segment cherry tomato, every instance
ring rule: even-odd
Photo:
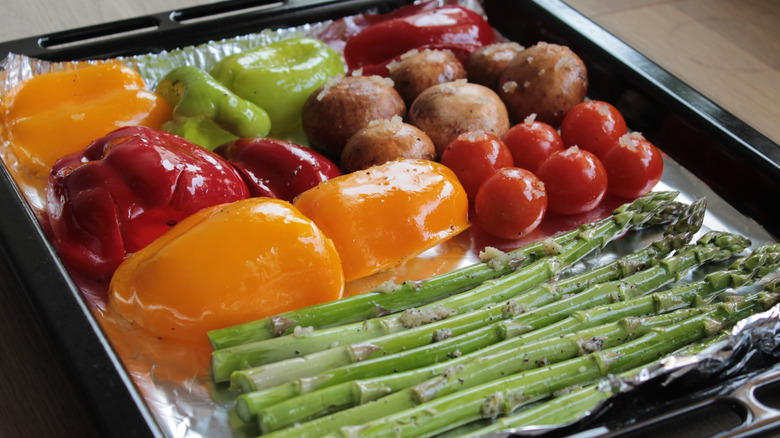
[[[576,147],[571,147],[564,150],[553,153],[540,165],[537,175],[545,184],[548,197],[548,209],[556,213],[568,215],[587,212],[596,207],[602,200],[607,190],[607,174],[604,166],[594,154]]]
[[[565,147],[575,146],[593,153],[599,157],[603,157],[606,152],[618,142],[619,138],[627,133],[626,123],[621,113],[613,106],[606,102],[593,100],[579,103],[567,113],[560,127],[562,140]]]
[[[471,131],[459,135],[448,144],[441,157],[441,163],[448,167],[455,173],[466,192],[469,200],[473,202],[480,185],[497,170],[506,167],[513,166],[512,154],[499,136],[483,131]]]
[[[475,202],[475,209],[477,218],[482,229],[493,236],[505,239],[517,239],[534,230],[542,220],[547,208],[547,196],[544,184],[534,174],[527,170],[515,167],[507,167],[499,170],[485,180],[478,190]]]
[[[534,120],[530,117],[523,122],[515,125],[506,132],[502,139],[509,149],[513,157],[514,166],[528,170],[535,173],[541,163],[551,154],[564,148],[562,140],[556,129],[549,124]]]
[[[616,146],[609,150],[603,158],[603,162],[608,178],[608,191],[620,197],[629,198],[637,198],[646,194],[660,181],[663,173],[663,159],[659,149],[637,132],[622,136]]]

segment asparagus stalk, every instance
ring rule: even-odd
[[[576,422],[593,413],[604,402],[615,394],[614,385],[606,379],[581,389],[577,389],[511,415],[499,418],[490,424],[483,427],[471,430],[467,433],[458,434],[459,438],[477,438],[499,433],[526,432],[558,429]],[[719,334],[673,354],[678,357],[695,355],[715,344],[728,338],[731,334],[724,331]],[[620,379],[631,379],[648,367],[661,363],[669,357],[667,356],[646,365],[642,365],[616,376]]]
[[[598,222],[582,228],[574,240],[564,246],[560,253],[539,260],[518,271],[486,282],[471,290],[428,305],[424,311],[425,317],[439,322],[409,330],[417,324],[405,322],[408,313],[390,316],[313,332],[300,337],[271,339],[214,351],[212,355],[212,376],[216,382],[226,381],[234,371],[265,365],[260,372],[265,376],[271,375],[276,376],[276,380],[267,380],[265,385],[276,385],[284,382],[278,378],[291,379],[334,368],[342,365],[395,351],[401,348],[413,348],[430,342],[435,331],[441,329],[452,330],[451,336],[455,336],[488,324],[501,313],[499,308],[490,314],[467,312],[515,296],[551,278],[565,268],[624,232],[626,227],[636,215],[632,212],[625,217],[613,216],[615,220]],[[393,334],[402,331],[410,331],[409,335],[399,336]],[[704,211],[703,202],[697,205],[696,211]],[[441,318],[454,321],[441,325]],[[446,317],[453,314],[461,314],[455,317]],[[527,301],[527,305],[539,305]],[[296,368],[301,374],[294,375]],[[358,344],[370,340],[371,343]]]
[[[544,241],[531,244],[509,253],[510,264],[479,263],[430,278],[421,282],[406,282],[400,285],[391,294],[379,290],[335,301],[312,306],[247,323],[211,331],[208,335],[209,341],[215,350],[276,337],[293,331],[294,327],[311,327],[318,329],[346,324],[400,311],[429,303],[472,288],[487,280],[508,274],[545,256],[551,241]],[[648,224],[661,223],[675,217],[674,209],[680,205],[672,202],[678,192],[653,192],[615,210],[611,216],[595,223],[613,223],[621,227],[636,229]],[[577,229],[551,239],[553,247],[563,245],[574,239],[583,230]]]
[[[236,410],[240,418],[246,422],[254,420],[257,412],[264,408],[315,390],[354,380],[378,376],[372,383],[376,387],[395,390],[405,388],[435,375],[441,374],[447,367],[456,366],[472,357],[488,355],[498,352],[520,348],[529,343],[617,321],[622,318],[663,313],[700,303],[702,298],[727,289],[742,286],[777,269],[780,262],[780,243],[759,248],[752,255],[736,260],[729,269],[708,274],[704,279],[693,283],[678,286],[668,291],[643,296],[619,303],[602,306],[575,313],[562,321],[517,337],[504,340],[502,334],[507,334],[504,330],[488,329],[474,332],[423,348],[405,351],[400,353],[339,368],[332,371],[263,390],[240,395],[237,399]],[[467,345],[466,353],[477,349],[469,346],[477,343],[479,350],[446,362],[449,357],[461,345]],[[435,361],[440,363],[404,373],[396,372],[406,364],[427,365]],[[418,379],[403,377],[409,373]],[[406,385],[397,385],[403,380]],[[579,277],[571,277],[572,282]],[[349,398],[343,398],[342,404]]]
[[[342,428],[337,436],[351,436],[357,432],[363,437],[390,436],[396,437],[413,436],[431,436],[482,418],[490,418],[508,414],[518,407],[574,385],[590,383],[611,373],[619,373],[652,361],[681,347],[708,336],[749,315],[767,308],[777,302],[779,294],[761,292],[718,305],[715,309],[677,324],[661,329],[655,329],[640,338],[615,347],[511,376],[422,403],[415,407],[360,426]],[[384,409],[381,403],[375,402],[377,409]],[[457,372],[447,379],[458,379]]]
[[[731,257],[733,251],[744,249],[749,242],[742,237],[720,232],[711,232],[701,238],[699,242],[674,257],[660,261],[657,265],[632,275],[624,282],[611,282],[596,286],[584,292],[564,298],[550,293],[541,293],[546,297],[542,300],[537,296],[523,295],[510,301],[506,306],[497,306],[467,313],[405,331],[377,338],[368,343],[359,343],[323,351],[298,358],[265,365],[242,373],[252,380],[255,386],[260,389],[278,385],[300,377],[311,376],[350,363],[391,354],[425,345],[435,341],[438,334],[445,330],[452,337],[463,335],[491,324],[498,320],[508,318],[533,306],[537,309],[521,314],[499,329],[508,331],[513,336],[561,319],[576,310],[631,297],[640,292],[652,290],[672,281],[686,271],[699,264]],[[354,353],[355,349],[364,355],[360,356]]]
[[[400,374],[392,374],[376,379],[355,381],[333,386],[265,408],[258,413],[261,431],[265,433],[283,428],[295,423],[307,420],[328,412],[367,403],[388,394],[399,400],[398,406],[405,401],[407,409],[415,406],[414,399],[428,400],[522,371],[544,366],[604,348],[609,348],[645,334],[652,328],[670,325],[681,321],[701,312],[701,309],[684,309],[660,316],[623,319],[617,322],[560,337],[525,344],[516,348],[505,348],[485,356],[480,354],[473,357],[455,359],[448,364],[438,364],[437,370],[422,369]],[[365,421],[373,418],[367,417],[374,409],[355,410],[351,418],[360,418]],[[457,371],[458,380],[446,380],[447,375]]]

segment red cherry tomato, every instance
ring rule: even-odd
[[[510,128],[505,134],[502,139],[509,149],[513,157],[514,166],[528,170],[534,173],[538,170],[538,167],[551,153],[564,149],[562,140],[556,129],[547,123],[533,120],[530,118],[522,123],[517,124]]]
[[[456,175],[466,191],[469,201],[473,202],[476,196],[477,191],[482,183],[497,170],[506,167],[513,166],[512,156],[509,150],[502,140],[496,135],[482,131],[473,131],[461,134],[451,141],[442,154],[441,163],[451,169]]]
[[[603,158],[603,162],[608,178],[608,191],[620,197],[629,198],[637,198],[646,194],[660,181],[663,173],[663,159],[659,150],[639,133],[633,133],[622,136],[616,146],[609,150]]]
[[[544,182],[548,197],[548,209],[556,213],[568,215],[587,212],[596,207],[602,201],[607,189],[607,173],[602,163],[594,154],[576,147],[572,147],[552,154],[540,165],[537,176]]]
[[[602,158],[606,152],[617,143],[620,137],[627,133],[626,123],[621,113],[613,106],[606,102],[593,100],[580,103],[570,110],[565,116],[560,128],[562,140],[565,147],[575,146],[593,153]]]
[[[542,220],[547,208],[547,196],[544,184],[532,173],[527,170],[515,167],[507,167],[499,170],[485,180],[478,190],[475,202],[475,212],[480,225],[484,231],[494,236],[505,239],[517,239],[534,230]]]

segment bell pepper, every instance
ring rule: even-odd
[[[27,170],[44,180],[56,160],[66,155],[80,151],[94,140],[122,126],[141,125],[157,128],[171,118],[171,105],[162,97],[146,89],[142,78],[136,71],[117,62],[106,62],[95,65],[78,63],[76,69],[42,74],[22,82],[6,99],[5,130],[13,152]]]
[[[209,331],[340,298],[344,289],[344,280],[339,256],[332,242],[307,218],[286,201],[264,198],[251,198],[224,205],[219,205],[203,209],[184,220],[148,246],[129,257],[116,271],[109,288],[109,306],[114,313],[157,336],[204,343]]]
[[[341,175],[339,167],[327,158],[315,151],[287,141],[270,138],[242,138],[219,146],[215,152],[228,160],[241,173],[253,196],[275,198],[291,202],[301,193],[329,179]]]
[[[363,69],[361,73],[387,76],[387,64],[398,59],[405,53],[414,49],[449,49],[463,63],[471,51],[494,42],[494,34],[492,28],[482,16],[473,10],[457,5],[449,5],[438,8],[418,10],[407,15],[397,14],[369,26],[347,40],[344,49],[344,56],[349,70]]]
[[[346,281],[357,279],[391,267],[404,260],[413,257],[468,228],[468,202],[465,190],[451,170],[437,162],[418,159],[399,159],[328,180],[301,194],[294,204],[304,215],[312,219],[317,225],[334,243],[342,261]]]
[[[64,157],[56,162],[49,176],[47,188],[47,211],[54,245],[66,266],[73,272],[93,281],[107,281],[118,265],[130,254],[140,250],[184,218],[205,207],[247,198],[250,193],[237,171],[223,159],[212,152],[170,133],[145,127],[136,126],[118,129],[98,139],[81,151]]]
[[[262,137],[268,134],[271,122],[267,113],[252,102],[239,97],[204,71],[196,67],[184,66],[173,69],[159,82],[155,90],[173,105],[173,119],[162,126],[163,130],[183,137],[201,146],[211,150],[224,143],[244,137]]]
[[[345,70],[340,55],[323,42],[312,38],[295,38],[281,41],[251,50],[229,56],[217,62],[210,72],[212,76],[240,97],[253,102],[267,112],[271,120],[271,136],[276,137],[293,133],[300,127],[300,115],[303,104],[311,93],[333,76],[344,74]]]

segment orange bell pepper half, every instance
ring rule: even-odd
[[[35,176],[45,177],[56,160],[66,155],[80,151],[93,141],[120,127],[139,125],[157,128],[171,118],[172,108],[164,98],[146,89],[142,77],[134,70],[118,62],[105,62],[98,64],[78,64],[75,70],[51,72],[35,76],[23,82],[10,92],[5,102],[5,131],[12,150],[25,169]]]
[[[468,228],[468,202],[465,190],[450,169],[436,162],[416,159],[400,159],[364,170],[333,178],[301,194],[294,205],[306,216],[312,219],[317,225],[334,243],[342,261],[345,279],[349,281],[369,275],[391,267],[406,259],[413,257]]]
[[[251,198],[206,208],[186,218],[148,246],[133,254],[122,263],[111,280],[109,298],[110,309],[118,316],[160,337],[192,341],[205,341],[207,331],[238,324],[315,304],[340,298],[344,287],[343,273],[338,254],[333,244],[312,222],[286,201],[269,198]]]

